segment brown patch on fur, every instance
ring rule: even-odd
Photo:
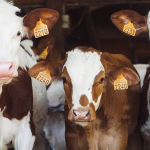
[[[23,22],[24,26],[28,28],[29,30],[28,29],[29,35],[29,37],[32,37],[34,34],[33,29],[35,28],[36,24],[40,19],[41,17],[41,21],[48,26],[49,31],[54,25],[57,21],[59,17],[59,13],[56,11],[52,9],[44,8],[38,8],[34,10],[33,10],[24,17]]]
[[[95,106],[92,102],[89,104],[89,108],[90,107],[94,110],[95,110]]]
[[[105,71],[100,71],[98,75],[96,75],[93,86],[92,87],[92,97],[96,104],[97,100],[98,102],[98,97],[102,94],[103,90],[103,82],[102,84],[100,80],[105,77],[104,72]]]
[[[129,23],[131,21],[133,24],[136,30],[136,32],[135,36],[136,36],[143,32],[148,32],[147,20],[147,16],[143,16],[132,10],[124,10],[116,12],[111,15],[111,20],[118,29],[125,34],[123,31],[124,25]],[[130,36],[127,34],[126,34],[126,35]]]
[[[61,75],[62,79],[64,76],[66,79],[66,83],[64,83],[64,87],[66,98],[67,103],[69,108],[71,108],[73,106],[72,101],[72,92],[73,94],[72,89],[72,85],[71,80],[66,67],[64,67],[62,77]]]
[[[32,87],[31,78],[28,76],[27,71],[24,70],[19,67],[18,70],[19,75],[9,84],[5,85],[3,85],[2,90],[2,92],[0,100],[0,107],[3,111],[4,107],[5,109],[3,113],[3,117],[10,119],[10,120],[15,119],[20,120],[24,117],[28,115],[28,112],[30,112],[30,122],[29,122],[31,130],[33,135],[35,135],[35,126],[33,120],[33,100]]]
[[[89,101],[86,95],[82,95],[80,98],[79,103],[80,101],[81,106],[86,107],[89,103]]]

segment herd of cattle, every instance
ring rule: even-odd
[[[149,64],[139,64],[133,65],[128,58],[121,54],[112,54],[105,52],[101,52],[91,47],[85,47],[79,46],[67,52],[64,59],[56,62],[40,58],[40,55],[46,46],[48,49],[48,53],[51,53],[55,42],[54,37],[47,37],[42,39],[37,47],[34,47],[32,41],[28,39],[20,41],[25,37],[30,38],[34,37],[34,28],[40,19],[50,30],[57,21],[59,17],[58,11],[46,8],[39,8],[32,11],[23,17],[16,16],[21,9],[14,6],[12,2],[7,2],[4,0],[0,0],[0,36],[0,100],[0,150],[6,150],[13,147],[16,150],[100,150],[150,150],[150,88],[149,84],[150,80],[150,68]],[[136,30],[135,37],[143,32],[150,32],[150,16],[142,16],[136,12],[131,10],[123,10],[112,14],[111,19],[115,26],[121,31],[123,31],[124,26],[130,22],[132,23]],[[45,85],[37,80],[40,73],[45,71],[50,77],[50,85]]]

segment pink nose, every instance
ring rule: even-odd
[[[73,120],[79,122],[83,122],[90,121],[91,117],[91,111],[89,110],[84,109],[80,109],[78,110],[73,110],[72,113]]]
[[[5,79],[10,78],[14,71],[15,67],[13,62],[0,62],[0,79]]]

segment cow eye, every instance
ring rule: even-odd
[[[67,83],[67,81],[65,77],[63,77],[63,83]]]
[[[17,36],[20,36],[21,35],[21,31],[18,31]]]
[[[100,84],[102,84],[104,80],[104,78],[101,78],[100,80]]]

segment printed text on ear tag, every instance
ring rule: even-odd
[[[124,25],[123,32],[124,32],[132,36],[135,36],[136,30],[134,27],[133,23],[129,22],[128,24]]]
[[[42,59],[46,59],[46,58],[48,54],[47,49],[48,51],[48,47],[47,46],[45,50],[44,48],[44,51],[40,54],[39,58]]]
[[[51,80],[50,71],[49,72],[48,67],[46,70],[39,73],[36,79],[46,85],[49,85]]]
[[[48,28],[47,25],[42,23],[41,18],[40,19],[37,23],[35,29],[34,27],[34,32],[35,38],[38,38],[49,34]]]
[[[127,81],[121,73],[116,80],[114,82],[114,90],[119,90],[128,89],[128,85]]]

